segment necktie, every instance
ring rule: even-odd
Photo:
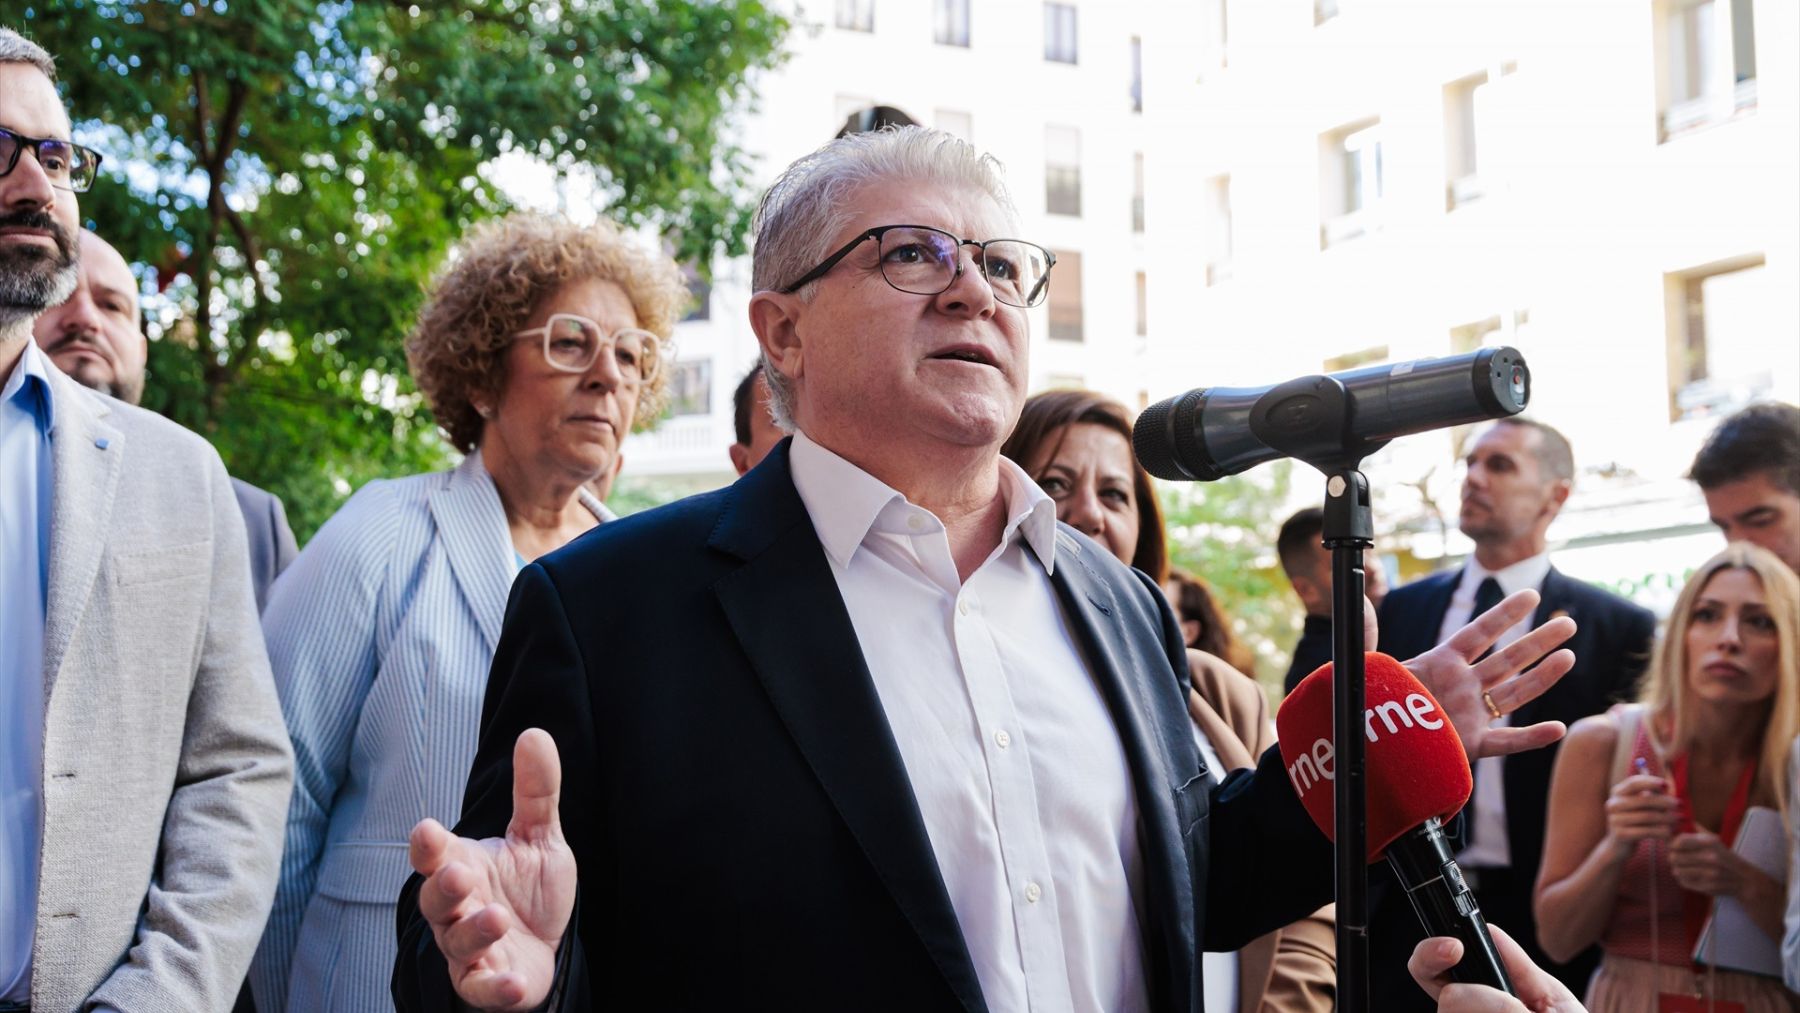
[[[1504,596],[1496,579],[1492,576],[1487,576],[1478,586],[1470,618],[1472,622],[1496,606]],[[1470,816],[1466,824],[1466,844],[1473,845],[1476,834],[1476,823],[1471,802]],[[1475,775],[1478,764],[1471,764],[1472,781]],[[1483,659],[1493,651],[1491,647],[1481,655]]]

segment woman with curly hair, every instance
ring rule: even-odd
[[[368,483],[321,530],[274,587],[264,618],[265,637],[298,765],[275,904],[250,975],[258,1010],[391,1010],[389,980],[395,957],[395,900],[408,875],[408,832],[423,817],[454,824],[476,745],[485,684],[516,570],[610,518],[589,484],[605,489],[616,472],[621,442],[636,422],[656,418],[665,395],[669,337],[688,293],[674,263],[629,246],[610,226],[581,227],[549,216],[518,214],[477,226],[466,236],[436,282],[405,346],[412,375],[463,462],[451,471]]]
[[[1023,468],[1055,502],[1058,520],[1082,532],[1115,557],[1161,583],[1170,577],[1163,521],[1149,474],[1136,460],[1131,449],[1132,420],[1123,406],[1097,393],[1083,390],[1052,390],[1030,397],[1001,453]],[[1206,1009],[1244,1013],[1325,1013],[1335,1006],[1335,909],[1329,907],[1250,943],[1234,954],[1205,954]],[[1189,685],[1183,686],[1197,741],[1209,768],[1220,773],[1255,765],[1259,756],[1276,742],[1266,696],[1253,679],[1219,657],[1189,647]]]

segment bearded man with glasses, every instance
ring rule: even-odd
[[[1030,311],[1054,283],[1051,255],[1022,239],[994,161],[941,131],[907,128],[844,137],[791,165],[765,196],[757,221],[750,310],[777,421],[793,435],[733,486],[611,524],[520,572],[488,682],[481,736],[456,834],[429,819],[414,829],[393,995],[400,1008],[778,1010],[791,1011],[1200,1011],[1205,1000],[1198,951],[1235,948],[1331,899],[1331,849],[1301,808],[1276,752],[1220,782],[1201,764],[1183,696],[1188,664],[1178,625],[1156,584],[1056,518],[1054,502],[999,452],[1026,399]],[[1471,662],[1485,642],[1466,653],[1445,649],[1414,662],[1476,755],[1541,745],[1559,728],[1491,732]],[[1527,700],[1559,675],[1560,658],[1506,684],[1499,663],[1483,671],[1498,699]],[[1530,610],[1523,596],[1501,607],[1505,628]],[[1567,631],[1552,623],[1544,649]]]
[[[274,890],[283,812],[292,786],[293,764],[257,623],[243,522],[222,462],[206,441],[159,416],[87,390],[59,371],[32,341],[33,323],[75,291],[79,265],[77,194],[94,183],[99,156],[67,140],[71,127],[55,89],[50,55],[16,33],[0,27],[0,1010],[229,1010],[241,984]]]

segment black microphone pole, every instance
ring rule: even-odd
[[[1364,552],[1373,546],[1373,525],[1368,482],[1359,469],[1361,460],[1389,441],[1359,441],[1350,436],[1352,402],[1343,384],[1333,376],[1302,377],[1269,390],[1250,413],[1251,431],[1258,440],[1320,470],[1327,477],[1322,540],[1332,554],[1333,697],[1334,799],[1336,882],[1337,1009],[1343,1013],[1365,1013],[1369,1008],[1369,957],[1366,825],[1365,700]]]

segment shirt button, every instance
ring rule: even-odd
[[[970,612],[970,604],[965,600],[958,602],[957,609],[958,613],[963,616],[968,616]]]
[[[908,516],[907,523],[909,529],[916,531],[923,529],[925,525],[923,518],[916,514]]]
[[[1025,896],[1028,902],[1035,903],[1041,898],[1042,891],[1039,885],[1034,882],[1026,884],[1025,891]]]
[[[1007,748],[1010,744],[1010,735],[1006,730],[1002,729],[995,732],[995,740],[998,746],[1003,749]]]

